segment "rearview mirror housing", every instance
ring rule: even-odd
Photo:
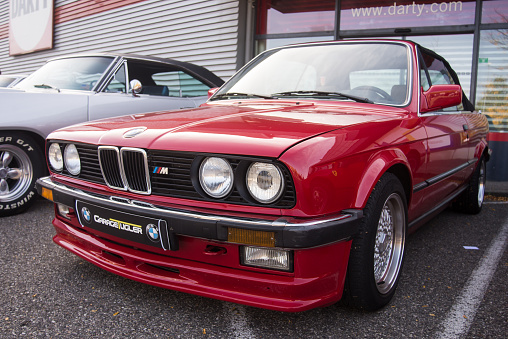
[[[462,90],[460,85],[433,85],[426,91],[422,91],[420,110],[421,113],[429,112],[454,106],[460,105],[462,101]]]

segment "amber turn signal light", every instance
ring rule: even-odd
[[[52,190],[48,189],[49,188],[42,187],[41,194],[43,197],[51,201],[55,201],[53,199],[53,194]]]
[[[228,227],[228,242],[238,243],[250,245],[269,247],[275,247],[275,232],[257,231]]]

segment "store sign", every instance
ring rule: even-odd
[[[46,49],[51,49],[53,46],[53,22],[54,0],[10,0],[9,33],[10,55],[18,55]]]
[[[414,0],[402,0],[396,1],[390,0],[364,1],[352,0],[341,0],[341,30],[375,29],[382,28],[404,28],[430,26],[457,25],[474,24],[476,0],[450,1]]]

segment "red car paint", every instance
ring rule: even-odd
[[[449,114],[437,114],[441,108],[457,105],[462,99],[459,85],[445,85],[423,92],[418,76],[412,76],[406,103],[402,105],[377,104],[314,98],[230,98],[226,100],[212,100],[196,109],[133,115],[80,124],[53,132],[48,138],[48,145],[53,142],[68,142],[152,150],[169,150],[187,154],[224,155],[277,160],[287,168],[294,186],[295,202],[291,207],[264,206],[257,203],[240,203],[203,197],[198,199],[127,192],[51,169],[51,177],[39,180],[38,189],[45,187],[54,191],[54,202],[70,205],[71,209],[67,219],[55,208],[56,243],[98,266],[127,278],[166,288],[248,305],[283,311],[301,311],[334,303],[342,297],[351,244],[357,228],[351,226],[352,233],[329,242],[321,232],[311,245],[304,237],[313,236],[316,220],[339,221],[341,231],[358,222],[377,181],[387,172],[395,173],[404,187],[407,197],[409,230],[414,230],[466,187],[482,155],[488,156],[486,138],[488,127],[485,117],[477,112]],[[196,236],[176,232],[179,248],[171,252],[141,244],[87,227],[76,218],[75,201],[86,199],[78,192],[118,197],[126,202],[115,207],[134,214],[150,215],[150,209],[134,205],[133,201],[153,204],[160,213],[185,211],[195,216],[218,217],[210,231],[205,224]],[[276,247],[291,249],[293,268],[288,272],[240,265],[240,244],[224,241],[219,234],[228,224],[228,217],[236,222],[247,219],[270,222],[277,235],[294,225],[307,225],[304,233],[284,234],[284,247],[277,243]],[[409,52],[410,73],[420,75],[416,44],[404,42]],[[145,131],[133,138],[123,138],[126,131],[143,126]],[[358,211],[358,221],[349,211]],[[214,235],[206,238],[207,231]]]

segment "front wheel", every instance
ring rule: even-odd
[[[366,310],[376,310],[386,305],[393,297],[400,277],[404,254],[407,223],[407,205],[404,188],[396,176],[390,173],[385,173],[377,183],[366,205],[363,218],[358,235],[354,238],[351,249],[343,298],[345,303],[351,306]]]
[[[28,208],[33,202],[37,196],[35,185],[35,181],[44,174],[45,162],[40,148],[33,138],[26,134],[10,132],[2,132],[0,135],[0,216],[6,216],[22,212]]]

